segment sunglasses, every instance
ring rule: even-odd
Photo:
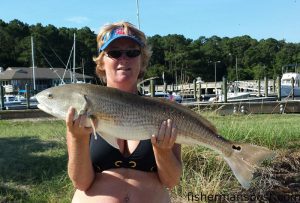
[[[133,58],[139,56],[141,53],[141,51],[137,49],[133,50],[115,50],[107,51],[106,54],[108,57],[116,59],[120,58],[124,53],[128,58]]]

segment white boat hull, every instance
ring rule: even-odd
[[[288,85],[282,85],[281,88],[281,97],[285,97],[292,96],[292,86]],[[300,97],[300,87],[294,87],[294,96],[296,97]]]
[[[227,101],[230,101],[242,99],[247,99],[250,95],[250,93],[248,92],[236,92],[234,93],[227,93]],[[211,102],[223,102],[225,101],[224,96],[222,93],[221,95],[217,95],[217,97],[211,98],[208,100]]]

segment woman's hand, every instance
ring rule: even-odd
[[[166,120],[168,121],[163,121],[158,131],[158,135],[152,135],[151,140],[153,146],[153,150],[157,166],[158,175],[162,184],[169,188],[173,187],[179,183],[182,170],[181,157],[181,147],[179,144],[175,144],[176,139],[177,135],[177,130],[176,126],[171,119]]]
[[[93,169],[92,164],[90,157],[89,145],[90,135],[92,131],[92,128],[88,128],[81,125],[82,121],[87,118],[83,115],[79,116],[78,118],[74,120],[75,110],[74,108],[70,107],[67,114],[66,118],[66,122],[67,132],[66,134],[68,150],[68,154],[69,158],[68,163],[68,173],[71,180],[73,184],[76,188],[80,190],[85,191],[90,187],[95,177],[95,173]]]
[[[177,130],[176,126],[172,121],[171,119],[166,120],[168,121],[163,121],[158,131],[158,134],[156,135],[152,135],[151,140],[152,143],[155,148],[164,149],[172,149],[176,140],[177,134]]]
[[[66,115],[66,120],[67,134],[68,134],[73,138],[80,139],[89,137],[89,136],[92,132],[92,128],[90,127],[86,127],[82,126],[83,121],[87,119],[86,115],[81,115],[76,119],[74,121],[75,109],[72,107],[71,106],[68,110],[67,117]]]

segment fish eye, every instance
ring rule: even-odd
[[[47,96],[50,100],[51,99],[53,98],[53,95],[50,93],[48,93]]]

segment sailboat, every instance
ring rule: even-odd
[[[61,85],[65,84],[64,80],[63,80],[65,76],[65,74],[68,69],[68,64],[72,53],[73,51],[73,61],[72,72],[71,69],[69,71],[71,80],[69,81],[72,83],[86,83],[85,79],[84,70],[84,66],[81,67],[83,68],[76,68],[76,59],[75,61],[76,57],[76,34],[74,33],[73,41],[73,45],[72,47],[70,56],[67,64],[66,67],[65,71],[62,78],[62,83],[59,85]],[[77,79],[76,76],[76,72],[75,70],[77,69],[83,69],[83,79],[82,81]]]

